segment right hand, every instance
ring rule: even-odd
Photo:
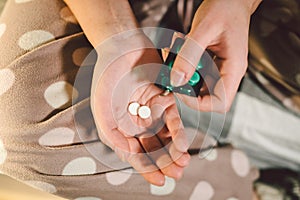
[[[178,95],[186,104],[193,108],[203,111],[209,111],[226,112],[229,110],[242,78],[247,70],[248,40],[249,25],[250,17],[258,5],[261,0],[205,0],[198,9],[193,20],[191,30],[186,37],[186,40],[181,49],[174,63],[171,74],[171,81],[174,86],[178,86],[183,85],[188,82],[194,73],[196,67],[205,49],[210,50],[215,56],[214,61],[216,62],[218,69],[214,69],[204,77],[207,87],[211,90],[201,95],[197,98],[191,97],[184,95]]]

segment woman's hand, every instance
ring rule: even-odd
[[[164,185],[164,175],[175,178],[180,178],[183,172],[183,167],[188,164],[190,157],[186,152],[188,147],[183,128],[175,103],[174,97],[170,95],[166,97],[160,97],[162,91],[154,86],[154,80],[160,68],[156,67],[157,71],[151,66],[135,71],[133,67],[148,63],[161,63],[161,60],[156,51],[146,37],[138,31],[130,31],[123,35],[124,31],[133,30],[137,29],[137,23],[127,0],[121,0],[117,2],[109,0],[87,0],[83,2],[75,0],[65,0],[77,19],[88,39],[97,51],[99,58],[95,67],[93,78],[91,97],[91,105],[94,117],[101,140],[115,151],[120,158],[127,161],[151,183],[157,185]],[[128,104],[135,101],[148,106],[152,109],[152,114],[150,118],[145,120],[135,116],[131,116],[127,111]],[[105,42],[109,37],[113,37],[110,43]],[[148,80],[152,79],[152,83]]]
[[[260,2],[262,0],[228,0],[224,1],[216,0],[205,0],[198,9],[193,20],[191,30],[187,36],[186,41],[182,48],[174,64],[171,76],[171,83],[175,86],[186,84],[193,74],[204,50],[208,48],[215,56],[215,62],[218,66],[218,70],[213,70],[204,78],[206,82],[207,87],[212,89],[209,93],[206,91],[202,91],[201,95],[197,98],[180,95],[183,101],[190,107],[204,111],[210,111],[225,112],[229,110],[232,102],[237,91],[239,84],[247,69],[248,41],[248,34],[250,17]]]
[[[188,165],[190,157],[187,152],[188,143],[178,111],[173,93],[166,96],[161,96],[162,90],[156,87],[154,83],[161,66],[162,61],[152,43],[141,33],[132,31],[132,33],[118,35],[102,45],[97,49],[99,56],[95,69],[92,86],[91,105],[100,138],[104,143],[113,149],[122,160],[127,161],[152,184],[159,185],[164,185],[164,175],[177,179],[181,177],[183,172],[183,168]],[[151,110],[151,116],[146,119],[133,115],[128,112],[128,105],[132,102],[136,102],[142,105],[148,106]]]

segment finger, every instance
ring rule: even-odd
[[[140,117],[131,115],[127,112],[123,114],[123,115],[121,118],[116,120],[118,126],[118,130],[125,136],[128,137],[132,137],[141,133],[145,132],[147,129],[147,124],[151,123],[150,122],[141,120]]]
[[[156,164],[160,169],[163,174],[167,176],[176,179],[174,180],[178,180],[183,176],[183,172],[184,168],[183,167],[178,165],[175,163],[167,152],[166,150],[165,153],[166,154],[161,154],[159,157],[155,156],[151,156],[155,158],[156,160]]]
[[[212,76],[208,74],[204,77],[204,82],[202,87],[201,87],[199,95],[201,96],[208,95],[212,92],[210,91],[213,91],[214,88],[216,83],[218,80]]]
[[[165,148],[169,153],[169,154],[172,159],[178,166],[185,167],[189,164],[190,159],[190,155],[188,153],[179,151],[176,148],[173,142],[172,143],[171,135],[167,128],[165,126],[160,132],[156,134],[159,139]]]
[[[139,88],[135,91],[133,96],[131,97],[131,101],[139,102],[142,105],[146,105],[147,102],[154,97],[162,93],[162,90],[159,88],[153,85],[153,83],[148,83]]]
[[[182,152],[186,152],[189,146],[188,140],[184,131],[184,127],[181,120],[180,116],[178,112],[176,104],[174,104],[167,109],[165,113],[165,119],[166,125],[172,137],[172,141],[173,141],[176,148],[178,150]]]
[[[149,183],[160,186],[164,185],[165,178],[164,175],[157,167],[145,152],[139,141],[135,138],[128,138],[128,141],[130,149],[130,153],[128,157],[127,158],[128,163],[132,165],[132,167],[136,169]]]
[[[163,119],[163,115],[165,110],[163,105],[156,103],[152,104],[152,102],[150,106],[151,111],[151,115],[153,122],[151,127],[149,127],[153,132],[157,132],[162,129],[165,125],[165,123]]]
[[[177,179],[181,178],[181,177],[183,173],[183,169],[182,167],[177,165],[171,158],[169,154],[166,150],[157,136],[152,133],[145,133],[139,137],[139,140],[147,154],[157,166],[164,175]]]
[[[145,180],[154,185],[161,186],[163,186],[165,182],[165,175],[159,170],[155,170],[157,171],[154,171],[146,173],[141,173],[141,174],[145,179]]]
[[[178,151],[174,144],[172,143],[169,147],[169,153],[173,161],[178,165],[182,167],[185,167],[189,165],[190,159],[191,158],[189,154],[186,152],[183,153],[183,152]]]
[[[225,109],[220,112],[227,112],[230,108],[234,98],[236,94],[241,81],[245,74],[247,69],[248,64],[247,59],[248,54],[247,49],[247,42],[240,52],[236,52],[235,48],[231,46],[227,48],[224,54],[228,54],[224,56],[220,53],[217,53],[223,56],[222,57],[218,56],[215,61],[219,69],[220,79],[217,83],[214,90],[215,96],[216,96],[223,101],[223,105],[220,106]],[[233,46],[238,46],[238,45],[232,42]]]
[[[122,161],[125,162],[129,156],[130,148],[128,140],[119,130],[115,128],[110,131],[107,131],[106,134],[99,134],[101,140],[107,145],[111,147]]]
[[[171,84],[176,87],[181,86],[187,83],[190,79],[194,73],[197,67],[201,57],[204,51],[204,49],[198,45],[198,43],[190,37],[186,37],[186,39],[179,52],[176,58],[173,66],[171,72]]]
[[[170,94],[166,96],[158,95],[151,99],[148,103],[150,106],[152,114],[152,118],[155,120],[162,119],[160,118],[164,115],[163,114],[167,108],[175,104],[176,104],[175,99],[173,95]]]
[[[157,95],[148,101],[147,104],[150,108],[151,109],[151,113],[152,125],[148,127],[150,129],[157,133],[159,130],[165,126],[165,122],[163,118],[164,113],[167,108],[176,103],[173,95],[162,96],[161,94]]]
[[[160,185],[158,186],[164,185],[165,177],[165,176],[152,162],[147,155],[148,154],[142,153],[138,153],[140,154],[132,155],[128,158],[129,165],[130,163],[134,169],[135,168],[149,183],[156,185]]]
[[[203,111],[210,111],[223,113],[228,112],[230,108],[234,98],[239,86],[241,80],[245,73],[246,68],[245,64],[240,65],[233,61],[229,60],[225,60],[220,63],[220,78],[216,83],[213,89],[206,95],[195,98],[188,97],[187,95],[178,95],[179,98],[187,104],[191,108]],[[231,67],[225,67],[227,66],[233,66]],[[239,68],[245,68],[242,70]]]

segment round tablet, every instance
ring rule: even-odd
[[[151,115],[151,111],[149,107],[147,106],[141,106],[138,110],[138,114],[142,119],[146,119],[150,117]]]
[[[136,115],[134,116],[138,115],[138,110],[140,106],[140,104],[136,102],[131,102],[133,103],[130,103],[128,107],[128,112],[132,115]]]

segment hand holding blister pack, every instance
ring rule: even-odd
[[[201,87],[203,86],[203,78],[201,74],[201,71],[203,71],[203,64],[200,60],[197,66],[196,65],[196,70],[190,80],[184,85],[177,87],[173,86],[170,81],[171,77],[171,71],[176,58],[184,42],[184,39],[180,37],[177,37],[174,42],[170,51],[164,63],[164,65],[168,67],[162,67],[162,68],[157,79],[156,84],[158,87],[166,91],[178,93],[196,97],[199,95]]]
[[[212,60],[208,53],[204,53],[193,76],[186,85],[175,87],[170,83],[170,73],[174,62],[178,57],[177,53],[181,50],[185,40],[181,38],[174,39],[176,34],[173,30],[156,28],[144,28],[117,34],[103,42],[85,61],[83,65],[88,66],[97,59],[95,66],[87,67],[81,67],[76,78],[75,87],[79,89],[79,95],[91,91],[90,97],[92,114],[91,121],[95,122],[97,133],[102,142],[114,150],[120,159],[127,162],[139,172],[149,182],[156,185],[163,185],[166,176],[178,179],[182,176],[184,168],[189,164],[190,157],[187,151],[198,131],[185,133],[184,126],[181,118],[188,115],[181,104],[175,96],[182,95],[196,99],[205,85],[206,69],[211,69]],[[88,149],[99,161],[116,170],[125,166],[104,156],[99,157],[96,148]],[[163,49],[172,46],[165,63],[158,53]],[[82,128],[82,124],[88,119],[74,116],[79,132]],[[74,103],[81,101],[85,98],[79,96]],[[200,121],[199,115],[196,113],[195,120]],[[86,88],[91,83],[91,89]]]

